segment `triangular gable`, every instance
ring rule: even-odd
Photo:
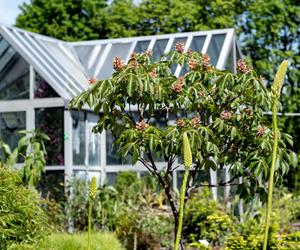
[[[0,28],[0,33],[16,50],[26,61],[32,65],[35,69],[49,84],[62,98],[68,100],[85,90],[87,86],[88,79],[81,65],[78,61],[72,50],[67,43],[54,39],[32,33],[15,28],[7,27],[3,25]]]

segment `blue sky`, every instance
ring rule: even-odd
[[[20,12],[19,8],[17,7],[20,5],[24,2],[29,2],[29,0],[0,0],[0,24],[12,25],[15,23],[15,19]]]

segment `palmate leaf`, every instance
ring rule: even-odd
[[[153,154],[164,157],[165,161],[181,156],[182,137],[185,132],[188,136],[195,161],[201,168],[201,162],[210,168],[217,168],[216,164],[232,165],[231,177],[237,177],[243,176],[246,183],[251,181],[251,185],[247,185],[247,194],[254,194],[258,189],[258,175],[267,176],[269,171],[266,167],[269,163],[273,141],[269,122],[264,120],[263,112],[269,111],[271,100],[261,79],[252,69],[251,72],[234,74],[227,71],[221,71],[211,66],[204,67],[202,55],[196,52],[182,53],[173,50],[155,63],[147,53],[141,53],[130,59],[128,63],[114,73],[111,78],[96,83],[70,102],[69,108],[81,108],[85,105],[89,105],[94,112],[99,114],[99,120],[92,131],[100,133],[103,129],[110,130],[117,138],[115,143],[119,148],[120,155],[124,158],[131,154],[133,163],[144,157],[144,153]],[[288,169],[287,165],[296,166],[296,156],[287,150],[288,144],[292,144],[292,138],[282,133],[282,138],[279,146],[282,151],[282,159],[278,171],[286,173]],[[187,72],[184,76],[183,84],[174,89],[174,84],[180,79],[172,74],[171,66],[178,63],[187,66]],[[204,162],[214,156],[216,165]],[[140,128],[137,124],[143,121],[147,125],[147,129]],[[197,64],[194,68],[188,65],[191,59]],[[258,128],[266,127],[265,131],[258,132]]]

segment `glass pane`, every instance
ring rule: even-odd
[[[47,153],[46,158],[46,165],[64,165],[64,126],[63,119],[64,121],[63,112],[64,112],[63,108],[40,108],[35,110],[35,126],[50,137],[50,141],[47,141],[45,145]]]
[[[232,47],[231,47],[227,60],[225,67],[225,69],[231,72],[234,72],[234,64],[233,51]]]
[[[0,35],[0,57],[10,46],[6,40],[2,37]]]
[[[35,78],[34,93],[34,97],[37,98],[44,98],[55,97],[59,97],[59,96],[51,86],[36,72],[35,73]]]
[[[11,46],[0,36],[1,40],[0,41],[0,100],[5,100],[24,99],[29,98],[29,66],[27,62],[17,53],[15,49]]]
[[[126,165],[124,164],[131,165],[130,156],[126,159],[125,160],[120,157],[118,153],[118,146],[114,144],[114,142],[115,140],[110,131],[106,131],[106,146],[107,158],[106,156],[107,165]]]
[[[83,72],[82,71],[82,67],[80,63],[76,59],[75,55],[72,51],[68,46],[61,43],[53,42],[51,41],[39,40],[40,44],[43,45],[55,62],[60,65],[61,70],[68,74],[64,77],[69,80],[70,76],[79,81],[84,81],[86,78]]]
[[[154,45],[153,50],[153,61],[158,61],[160,59],[164,52],[168,42],[168,39],[160,39],[162,40],[157,40]]]
[[[76,179],[79,179],[83,181],[84,182],[86,182],[92,179],[93,176],[95,176],[97,181],[97,185],[101,184],[100,183],[101,177],[101,172],[97,171],[74,171],[74,176],[75,174]]]
[[[88,137],[88,165],[93,166],[100,166],[101,162],[100,164],[101,148],[100,149],[101,142],[101,138],[100,134],[92,132],[92,128],[96,125],[99,118],[97,115],[90,113],[87,114],[88,124],[88,132],[89,130]]]
[[[101,46],[97,45],[98,46],[90,45],[85,45],[83,46],[74,46],[74,49],[77,54],[79,59],[81,63],[85,69],[87,73],[89,78],[93,77],[94,71],[99,62],[105,46]]]
[[[113,61],[115,57],[121,57],[122,61],[126,60],[126,59],[129,54],[132,43],[119,43],[117,44],[112,44],[112,46],[108,54],[102,67],[99,72],[98,76],[94,76],[98,79],[106,79],[110,77],[114,72],[113,65]]]
[[[237,60],[242,59],[242,54],[241,56],[240,51],[237,45],[236,46],[236,54]]]
[[[64,199],[64,171],[60,170],[57,170],[53,171],[46,171],[42,176],[37,188],[42,193],[42,197],[46,198],[47,197],[55,199],[56,201],[60,201]]]
[[[9,145],[11,149],[13,149],[17,147],[19,139],[22,137],[18,132],[18,131],[27,129],[26,128],[26,112],[24,111],[22,112],[10,112],[0,113],[0,139],[2,139],[5,143]]]
[[[134,50],[136,53],[141,53],[147,51],[148,47],[149,47],[150,41],[139,41],[139,43],[138,41],[135,47]]]
[[[72,138],[73,158],[73,164],[76,165],[85,165],[85,116],[84,112],[74,111],[72,111],[71,116],[72,114],[73,126],[72,124],[73,129],[72,134]]]
[[[217,183],[224,183],[226,181],[225,178],[225,169],[217,169]],[[218,200],[223,201],[224,201],[224,196],[225,192],[224,194],[225,189],[224,186],[220,186],[218,187],[217,188],[217,194]]]
[[[207,52],[211,59],[211,64],[214,66],[216,66],[218,60],[223,44],[225,38],[225,34],[220,34],[216,35],[212,35],[211,42],[210,40],[209,46]]]
[[[206,38],[206,36],[196,36],[194,37],[193,37],[190,47],[193,51],[201,52]]]
[[[177,172],[177,189],[180,190],[180,188],[181,188],[184,175],[184,171],[180,170],[178,171]]]
[[[118,174],[119,173],[113,172],[107,172],[106,175],[106,185],[111,186],[115,184],[116,178]]]
[[[209,171],[199,170],[198,170],[194,177],[194,182],[192,183],[198,185],[202,184],[209,183],[210,179],[210,176]],[[184,175],[184,171],[183,170],[179,170],[178,172],[177,170],[177,186],[178,190],[180,190],[182,183]],[[194,174],[193,171],[190,171],[190,177]]]

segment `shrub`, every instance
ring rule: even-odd
[[[184,227],[183,234],[187,242],[193,244],[198,242],[199,240],[204,239],[208,241],[212,245],[219,245],[225,242],[225,236],[229,235],[234,231],[232,219],[225,212],[218,203],[211,198],[211,193],[208,188],[203,188],[198,192],[194,193],[191,199],[187,203],[185,213]]]
[[[22,242],[27,243],[32,243],[43,237],[47,234],[47,217],[41,207],[41,202],[38,193],[33,189],[24,187],[20,177],[19,172],[5,167],[0,167],[0,241],[0,249],[6,249],[11,245],[17,244]]]
[[[247,238],[240,235],[236,235],[228,238],[226,244],[226,250],[241,250],[239,249],[248,250],[261,250],[263,245],[263,235],[251,235]],[[288,235],[271,234],[269,238],[268,247],[267,249],[272,250],[300,250],[300,232],[295,232],[297,233],[287,234]]]

